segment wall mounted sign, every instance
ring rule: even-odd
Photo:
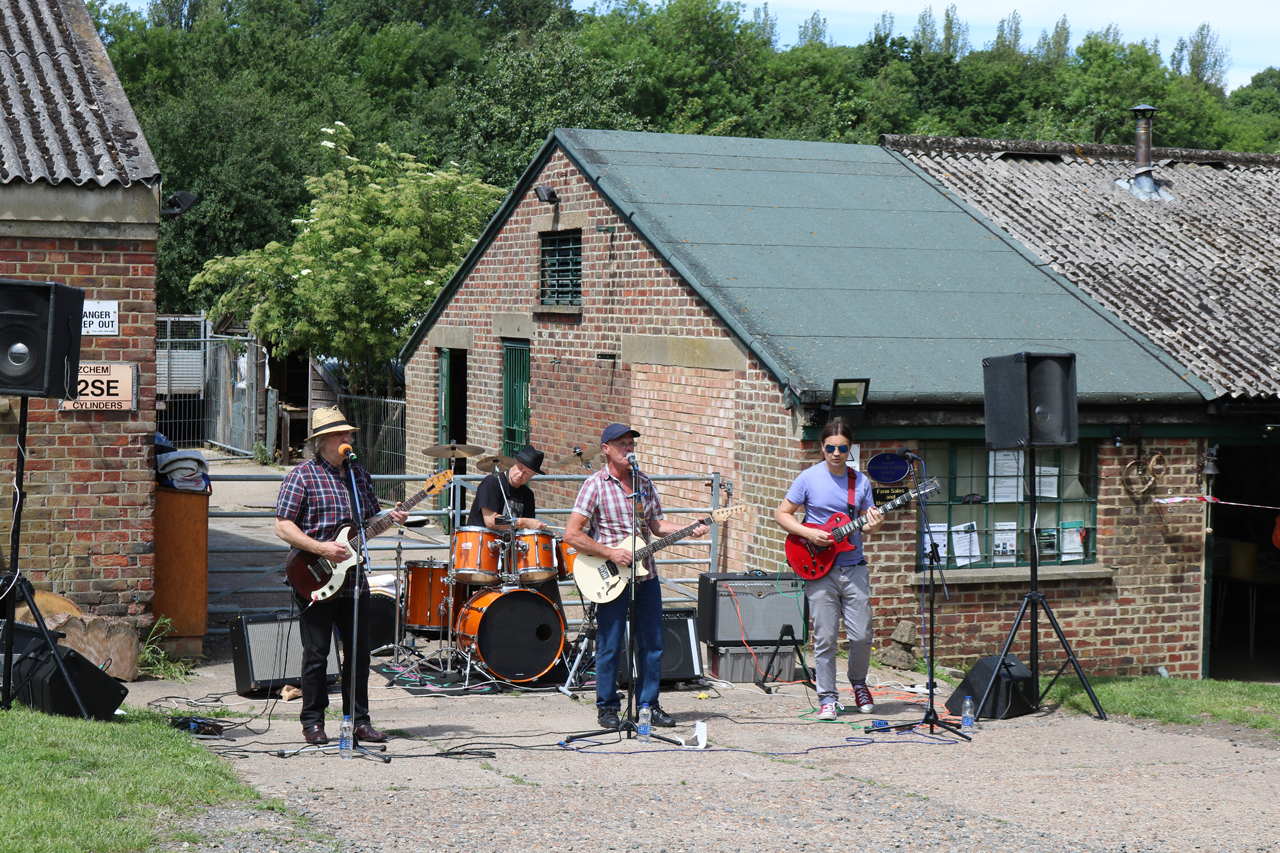
[[[866,473],[871,479],[881,483],[896,483],[907,477],[912,466],[908,460],[891,453],[882,453],[874,456],[867,462]]]
[[[118,300],[103,301],[97,301],[85,300],[82,317],[82,336],[120,336]]]
[[[89,363],[83,362],[79,364],[78,399],[63,401],[61,407],[63,411],[103,410],[110,411],[137,411],[137,365],[120,363]]]

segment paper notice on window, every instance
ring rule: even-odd
[[[1061,529],[1060,536],[1061,562],[1084,560],[1084,539],[1086,532],[1081,521],[1065,522],[1060,525]]]
[[[945,563],[948,557],[948,526],[944,523],[939,524],[929,524],[925,532],[925,541],[924,545],[925,563],[927,567],[931,551],[931,547],[936,541],[940,562]]]
[[[1036,466],[1036,491],[1038,497],[1047,498],[1058,498],[1058,483],[1059,467],[1046,467]]]
[[[995,522],[992,536],[993,554],[993,564],[1015,564],[1017,556],[1017,522]]]
[[[1037,530],[1037,545],[1039,553],[1041,557],[1052,557],[1058,555],[1058,532],[1057,528],[1042,528]]]
[[[982,556],[975,522],[968,522],[951,528],[952,542],[957,566],[964,566],[979,561]]]
[[[989,502],[995,503],[1004,502],[1017,502],[1022,499],[1024,488],[1023,480],[1024,470],[1023,453],[1019,451],[1002,450],[991,452],[989,456],[989,477],[988,488]]]

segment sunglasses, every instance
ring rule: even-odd
[[[824,447],[825,452],[829,454],[844,454],[848,452],[850,447],[848,444],[835,445],[827,444]]]

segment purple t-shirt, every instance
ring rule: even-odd
[[[849,499],[849,476],[836,477],[830,474],[825,462],[819,462],[799,475],[788,490],[786,500],[805,507],[805,524],[824,524],[835,512],[848,513]],[[850,467],[848,471],[856,477],[855,500],[854,506],[858,515],[863,514],[874,505],[870,481],[865,475],[859,475]],[[837,554],[835,563],[841,565],[855,564],[864,561],[861,532],[855,532],[848,538],[854,549]]]

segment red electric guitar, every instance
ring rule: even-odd
[[[823,524],[804,524],[810,528],[824,530],[830,534],[834,544],[821,549],[802,536],[790,534],[786,537],[784,546],[786,559],[793,571],[805,580],[819,579],[828,572],[838,554],[853,549],[848,535],[860,530],[868,523],[866,514],[852,521],[847,514],[836,512]],[[936,478],[931,478],[924,483],[878,508],[883,514],[900,507],[912,500],[940,490],[940,484]]]

